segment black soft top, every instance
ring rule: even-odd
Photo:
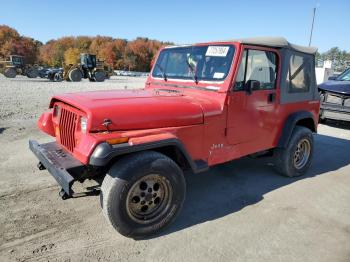
[[[237,42],[244,44],[256,45],[270,47],[287,48],[295,51],[302,52],[308,54],[314,54],[318,51],[316,47],[307,47],[294,44],[288,42],[285,38],[281,37],[253,37],[255,38],[251,38],[235,39],[230,41]]]

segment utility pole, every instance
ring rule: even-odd
[[[314,21],[316,12],[316,7],[314,7],[313,10],[313,15],[311,29],[309,43],[309,47],[311,44],[312,38],[314,25]]]

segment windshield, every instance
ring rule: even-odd
[[[207,45],[205,46],[197,46],[185,47],[167,48],[161,51],[153,70],[152,75],[154,77],[158,77],[166,79],[168,78],[179,79],[186,79],[190,80],[192,79],[196,82],[201,80],[210,81],[221,81],[225,79],[229,72],[231,66],[234,53],[234,46],[228,45]]]
[[[12,63],[15,65],[21,65],[22,63],[22,57],[14,56],[12,56]]]
[[[338,76],[336,80],[341,81],[350,81],[350,68],[348,69],[340,75]]]

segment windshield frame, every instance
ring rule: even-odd
[[[232,42],[217,42],[213,43],[207,43],[190,45],[178,46],[171,46],[162,48],[158,53],[157,58],[150,74],[151,79],[159,80],[177,82],[188,83],[192,83],[196,85],[203,83],[204,84],[221,84],[225,82],[231,74],[234,62],[236,58],[236,54],[238,50],[237,46]],[[231,62],[228,61],[228,68],[226,73],[224,77],[219,79],[212,78],[210,79],[205,79],[198,77],[197,81],[194,81],[194,78],[191,74],[187,77],[175,77],[167,75],[167,79],[166,80],[162,77],[158,75],[154,75],[155,67],[156,69],[159,60],[162,54],[162,52],[173,49],[181,49],[201,47],[208,47],[210,46],[223,46],[227,47],[232,48],[232,57],[228,57],[231,59]],[[164,72],[167,73],[169,72]]]

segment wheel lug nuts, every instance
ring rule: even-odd
[[[152,205],[153,203],[153,201],[151,201],[147,204]]]
[[[145,203],[145,201],[141,201],[141,205],[144,205]]]
[[[155,193],[154,192],[153,197],[156,197],[158,195]]]
[[[144,197],[145,195],[145,193],[143,191],[141,194],[141,197]]]
[[[148,191],[150,194],[152,192],[152,188],[149,188]]]

